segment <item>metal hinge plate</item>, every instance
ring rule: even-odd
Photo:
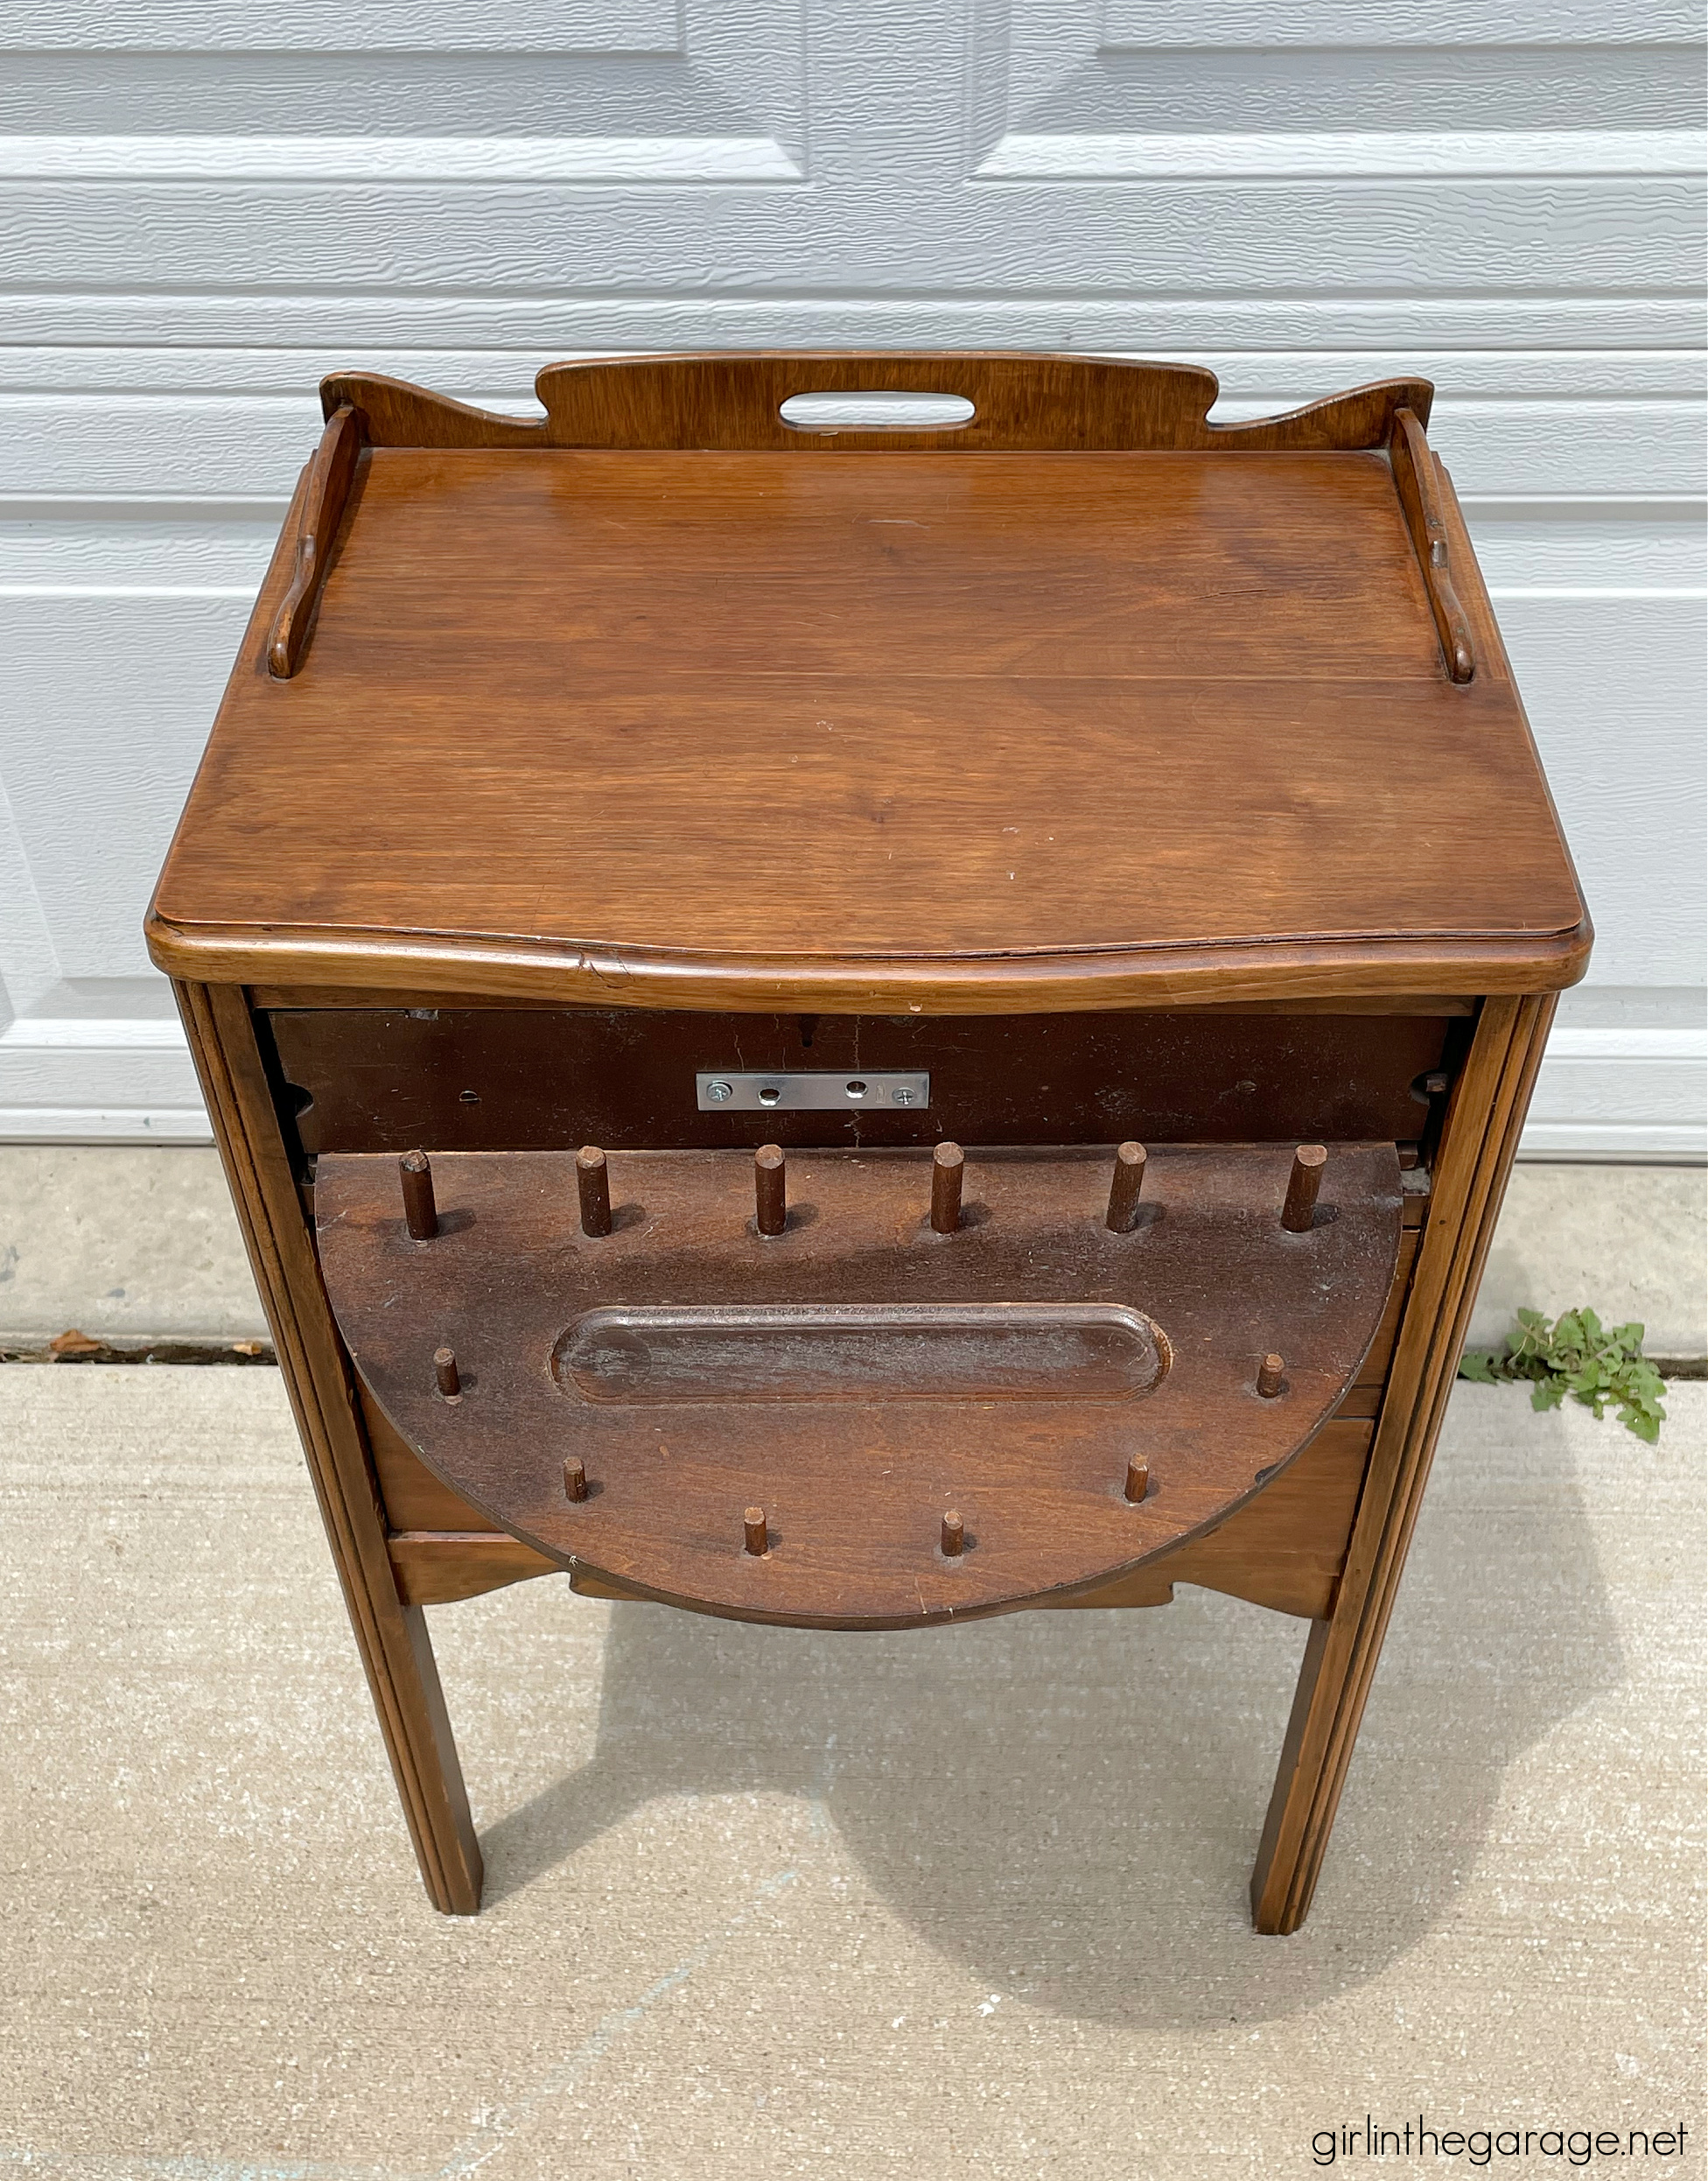
[[[792,1071],[780,1072],[710,1070],[696,1073],[696,1107],[702,1111],[796,1111],[922,1109],[930,1104],[929,1072]]]

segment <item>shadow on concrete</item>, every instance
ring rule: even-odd
[[[944,1631],[860,1636],[760,1629],[638,1604],[612,1609],[594,1757],[485,1833],[490,1902],[528,1886],[653,1797],[787,1792],[815,1799],[878,1892],[929,1946],[996,1989],[1071,2016],[1178,2027],[1283,2016],[1363,1984],[1445,1918],[1475,1861],[1510,1764],[1577,1708],[1623,1678],[1623,1663],[1559,1421],[1518,1417],[1516,1392],[1494,1389],[1442,1447],[1311,1922],[1294,1939],[1259,1939],[1250,1932],[1245,1893],[1306,1633],[1305,1623],[1186,1588],[1172,1607],[1136,1612],[1030,1612]]]

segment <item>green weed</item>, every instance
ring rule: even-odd
[[[1666,1413],[1660,1403],[1664,1384],[1656,1368],[1641,1352],[1645,1328],[1637,1322],[1604,1329],[1593,1310],[1585,1308],[1564,1313],[1551,1323],[1544,1313],[1531,1309],[1517,1310],[1518,1329],[1508,1336],[1502,1353],[1468,1352],[1460,1361],[1459,1377],[1481,1383],[1532,1381],[1531,1405],[1538,1412],[1557,1407],[1569,1392],[1601,1419],[1609,1402],[1617,1404],[1619,1420],[1648,1443],[1656,1442]]]

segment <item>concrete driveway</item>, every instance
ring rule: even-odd
[[[7,1742],[0,2171],[111,2181],[556,2181],[556,2177],[1200,2177],[1355,2170],[1463,2172],[1473,2153],[1372,2156],[1363,2128],[1533,2131],[1530,2155],[1488,2150],[1486,2170],[1558,2173],[1572,2163],[1564,2130],[1619,2131],[1618,2172],[1700,2170],[1702,1385],[1677,1384],[1657,1450],[1579,1410],[1536,1418],[1518,1389],[1460,1388],[1312,1918],[1294,1939],[1254,1938],[1243,1895],[1303,1636],[1302,1625],[1205,1592],[1141,1614],[1022,1616],[946,1633],[853,1638],[763,1630],[580,1600],[550,1580],[436,1612],[435,1637],[487,1853],[490,1905],[472,1922],[437,1918],[418,1884],[275,1371],[20,1364],[0,1371],[0,1441],[8,1571],[0,1629]],[[1627,2157],[1625,2133],[1684,2122],[1687,2155]]]

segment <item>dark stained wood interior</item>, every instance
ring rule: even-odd
[[[1452,1064],[1464,1036],[1448,1018],[1389,1014],[1297,1017],[1137,1012],[1066,1016],[854,1018],[808,1014],[729,1015],[618,1009],[553,1012],[431,1008],[362,1011],[279,1009],[267,1018],[278,1053],[283,1114],[306,1151],[569,1149],[591,1141],[610,1148],[933,1144],[943,1137],[963,1142],[1253,1141],[1422,1138],[1430,1117],[1420,1079]],[[920,1112],[697,1112],[696,1070],[928,1070],[932,1105]]]

